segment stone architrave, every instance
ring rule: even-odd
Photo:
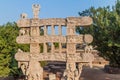
[[[82,35],[76,35],[75,32],[76,26],[85,26],[87,27],[92,24],[92,19],[89,17],[76,17],[58,18],[40,19],[39,18],[40,5],[36,4],[35,3],[32,7],[33,11],[33,17],[32,19],[28,19],[27,14],[21,14],[21,16],[20,20],[18,20],[17,24],[20,29],[19,34],[19,35],[16,40],[17,43],[22,44],[30,44],[30,52],[24,52],[19,49],[15,56],[15,58],[18,62],[19,68],[20,66],[22,70],[25,75],[27,80],[43,80],[43,69],[40,64],[40,61],[61,61],[66,62],[66,69],[64,72],[63,78],[61,79],[72,80],[79,80],[81,74],[83,63],[89,63],[91,66],[92,61],[94,60],[94,56],[90,53],[92,53],[92,48],[91,50],[90,46],[86,46],[86,47],[83,53],[76,53],[76,44],[83,44],[84,42],[88,44],[87,45],[93,41],[93,37],[89,34],[84,34],[86,35],[80,34]],[[62,26],[66,26],[67,31],[67,35],[66,36],[62,36]],[[67,52],[62,53],[62,43],[65,43],[67,46]],[[57,43],[55,42],[59,43],[59,49],[58,53],[55,52],[54,43]],[[52,34],[50,35],[47,34],[48,28],[48,26],[51,26],[52,30]],[[56,35],[55,32],[55,26],[58,26],[59,35]],[[44,27],[44,30],[43,28],[44,35],[40,35],[40,27]],[[43,53],[40,53],[40,46],[41,42],[43,45]],[[47,43],[51,43],[52,48],[50,49],[53,51],[49,52],[48,53],[49,44]],[[50,75],[50,80],[56,80],[54,75],[54,79],[51,78],[53,78],[53,74],[51,77]],[[79,63],[78,68],[76,68],[76,63]]]

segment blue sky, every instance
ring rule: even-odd
[[[116,0],[0,0],[0,25],[4,24],[8,22],[13,22],[18,20],[21,13],[27,13],[29,18],[32,18],[33,14],[32,16],[32,10],[31,6],[36,3],[41,5],[40,18],[53,18],[51,17],[55,18],[56,17],[61,18],[59,17],[64,18],[70,16],[79,16],[78,13],[79,12],[89,8],[92,6],[97,7],[95,8],[99,7],[103,7],[109,5],[114,5]]]

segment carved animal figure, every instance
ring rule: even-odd
[[[84,51],[85,49],[85,53],[91,53],[93,49],[94,48],[90,45],[89,47],[88,45],[86,46],[85,47]]]
[[[21,36],[25,35],[26,32],[25,29],[24,30],[23,28],[19,30],[19,36]]]
[[[22,71],[25,76],[29,65],[28,62],[18,62],[18,67],[21,68]]]

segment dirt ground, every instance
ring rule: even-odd
[[[104,72],[103,69],[104,68],[96,67],[92,68],[92,69],[85,67],[83,70],[81,77],[81,80],[120,80],[120,74],[109,74]]]

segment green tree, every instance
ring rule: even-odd
[[[2,26],[0,26],[0,74],[1,78],[3,76],[15,75],[20,73],[20,71],[19,71],[17,66],[17,62],[14,57],[15,53],[17,52],[18,48],[20,48],[24,51],[28,51],[29,49],[29,45],[18,45],[16,42],[16,38],[18,35],[19,29],[16,24],[17,23],[8,23]]]
[[[87,28],[82,28],[84,27],[78,28],[76,30],[77,32],[81,34],[82,32],[82,34],[89,33],[93,35],[94,39],[93,43],[91,44],[98,47],[96,49],[102,53],[100,55],[104,57],[106,59],[110,61],[110,65],[116,67],[120,67],[120,0],[117,0],[116,4],[112,8],[112,10],[109,6],[107,7],[101,8],[101,7],[96,9],[93,7],[92,7],[89,9],[82,12],[79,12],[80,16],[88,16],[92,17],[93,21],[93,25],[91,27]]]

